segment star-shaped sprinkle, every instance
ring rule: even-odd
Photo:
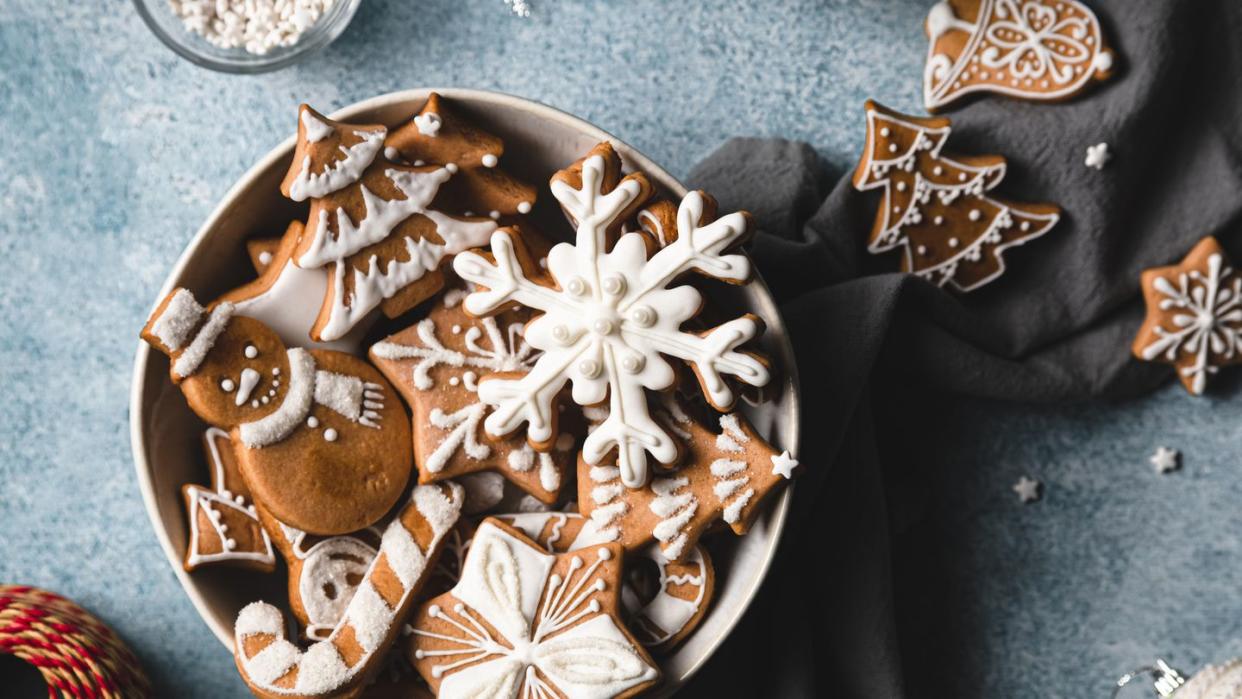
[[[1112,157],[1107,143],[1100,143],[1088,147],[1084,165],[1098,170],[1102,170]]]
[[[772,456],[771,459],[773,466],[772,474],[778,474],[787,479],[792,478],[792,472],[800,463],[792,457],[788,451],[783,451],[781,454]]]
[[[1179,451],[1160,445],[1148,460],[1159,474],[1165,474],[1178,469],[1179,465]]]
[[[1020,477],[1017,483],[1012,486],[1012,490],[1016,493],[1020,501],[1024,504],[1036,501],[1040,499],[1041,482],[1037,480],[1031,479],[1024,475]]]

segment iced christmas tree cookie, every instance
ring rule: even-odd
[[[724,252],[740,243],[750,231],[748,215],[736,213],[716,218],[714,202],[702,192],[692,192],[681,202],[676,216],[677,237],[658,250],[647,234],[621,231],[625,223],[650,195],[652,187],[641,173],[621,177],[621,158],[604,142],[576,164],[552,176],[552,192],[576,230],[575,244],[559,243],[548,253],[546,274],[536,266],[513,231],[501,230],[491,237],[491,254],[463,253],[454,260],[454,271],[480,288],[466,297],[463,308],[473,316],[490,316],[514,304],[542,313],[525,326],[525,341],[543,353],[523,377],[484,376],[479,383],[479,398],[494,408],[483,423],[489,436],[508,435],[527,422],[526,439],[539,451],[551,449],[559,437],[557,399],[563,387],[572,382],[571,399],[581,406],[608,402],[611,416],[587,437],[583,447],[585,462],[596,465],[615,449],[623,485],[634,489],[648,482],[647,455],[669,464],[678,456],[674,439],[649,416],[648,392],[671,389],[676,374],[664,356],[676,357],[692,366],[710,403],[721,411],[731,409],[736,396],[726,376],[757,387],[769,381],[768,368],[760,358],[739,348],[762,332],[762,322],[748,314],[697,334],[680,327],[699,312],[703,297],[692,287],[674,285],[677,278],[690,271],[736,283],[746,282],[752,271],[747,257]]]
[[[461,307],[466,292],[459,288],[446,292],[422,321],[372,346],[369,353],[376,366],[388,377],[409,404],[413,418],[413,446],[420,482],[429,483],[483,471],[495,471],[542,502],[555,504],[576,461],[576,437],[562,430],[550,452],[536,452],[519,434],[491,440],[484,433],[484,420],[492,409],[478,397],[480,376],[500,374],[519,376],[530,370],[539,354],[523,337],[523,326],[531,314],[524,310],[506,310],[492,317],[474,318]]]
[[[987,92],[1038,101],[1066,100],[1087,89],[1095,81],[1107,80],[1113,73],[1115,57],[1104,41],[1098,20],[1090,9],[1077,0],[941,0],[932,7],[925,23],[929,46],[924,77],[924,101],[927,111],[936,113],[970,94]]]
[[[1184,387],[1194,395],[1203,394],[1209,377],[1224,366],[1242,362],[1242,279],[1215,238],[1210,236],[1201,240],[1179,264],[1145,270],[1140,280],[1148,314],[1132,345],[1133,354],[1140,360],[1171,363]]]
[[[614,544],[590,546],[570,553],[551,555],[516,529],[495,519],[487,519],[475,531],[460,579],[451,591],[425,602],[412,619],[413,633],[408,645],[411,662],[439,697],[580,697],[593,699],[633,696],[656,684],[660,675],[652,659],[620,621],[621,547]]]
[[[204,309],[186,289],[177,289],[161,302],[142,331],[143,339],[170,357],[172,378],[185,394],[189,407],[210,425],[231,431],[242,474],[254,498],[280,521],[307,532],[326,535],[354,532],[375,523],[394,505],[405,490],[412,466],[408,417],[387,381],[368,363],[337,351],[287,348],[275,333],[255,319],[237,315],[232,304],[226,302]]]
[[[971,292],[997,278],[1006,270],[1002,252],[1045,234],[1059,219],[1059,209],[1056,205],[1019,203],[993,198],[986,193],[1001,183],[1006,171],[1005,159],[999,156],[951,157],[941,152],[951,130],[949,119],[908,117],[867,100],[866,106],[867,132],[863,154],[853,176],[853,185],[860,191],[880,190],[883,194],[869,239],[868,250],[876,254],[899,249],[902,254],[901,271],[913,273],[938,285]]]

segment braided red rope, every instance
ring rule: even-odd
[[[13,655],[38,668],[48,686],[49,698],[126,699],[146,697],[149,693],[149,684],[135,656],[112,631],[98,619],[68,599],[42,589],[26,586],[0,585],[0,653]]]

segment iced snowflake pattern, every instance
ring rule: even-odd
[[[572,399],[583,407],[609,400],[609,418],[587,438],[582,448],[587,462],[595,465],[616,446],[623,484],[640,488],[647,480],[647,453],[666,464],[678,455],[674,441],[649,415],[645,390],[665,390],[674,383],[674,370],[661,355],[676,357],[693,365],[709,401],[719,409],[729,409],[735,396],[723,377],[728,374],[747,384],[762,387],[769,379],[768,369],[758,358],[735,349],[756,336],[763,326],[752,316],[742,316],[701,334],[685,332],[679,327],[699,311],[702,296],[690,286],[667,287],[678,275],[691,270],[728,281],[744,282],[752,271],[746,256],[722,253],[748,232],[745,214],[733,213],[701,226],[707,200],[696,191],[683,198],[677,213],[677,238],[649,258],[642,234],[622,233],[611,251],[606,251],[607,231],[641,196],[643,188],[637,176],[628,176],[609,192],[604,192],[606,160],[594,153],[582,163],[580,190],[555,180],[551,190],[576,228],[576,244],[560,243],[548,254],[547,267],[557,285],[549,286],[529,280],[520,264],[512,235],[502,230],[492,235],[491,248],[495,263],[474,252],[461,253],[453,262],[457,274],[482,288],[466,298],[465,307],[472,315],[488,315],[513,302],[544,313],[526,326],[526,342],[543,352],[529,373],[520,379],[493,378],[480,382],[479,397],[496,408],[484,423],[487,433],[502,437],[528,422],[527,435],[532,444],[547,444],[553,436],[556,397],[567,382],[572,382]]]

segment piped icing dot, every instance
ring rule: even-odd
[[[306,421],[307,426],[313,429],[319,427],[319,420],[314,416],[309,416]]]
[[[220,384],[221,389],[227,392],[232,392],[236,387],[234,381],[227,379],[222,380]]]
[[[258,350],[255,346],[251,345],[247,345],[244,350],[245,357],[252,359],[258,357]]]
[[[495,167],[498,163],[498,157],[494,154],[485,154],[482,158],[482,163],[484,167],[491,168]]]
[[[445,169],[452,174],[456,174],[459,170],[459,167],[454,163],[448,163],[445,165]]]
[[[399,158],[399,152],[396,148],[391,146],[384,147],[384,154],[387,159],[391,161],[397,161]]]
[[[264,251],[259,254],[258,258],[260,263],[264,265],[267,265],[271,263],[273,258],[271,252]]]
[[[532,203],[525,201],[518,203],[517,209],[519,213],[525,214],[529,213],[532,209]]]
[[[329,428],[324,431],[323,436],[326,441],[330,442],[334,442],[338,439],[338,434],[336,430],[332,428]]]

